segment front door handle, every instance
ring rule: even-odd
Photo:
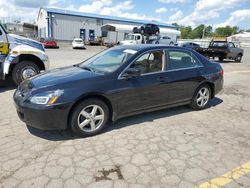
[[[156,80],[158,81],[162,83],[163,83],[167,82],[168,78],[169,77],[160,77]]]

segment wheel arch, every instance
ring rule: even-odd
[[[15,57],[15,58],[10,65],[9,74],[11,74],[15,66],[19,63],[23,61],[30,61],[32,62],[38,66],[40,70],[45,70],[45,66],[42,60],[38,57],[32,54],[20,54],[19,56]]]
[[[209,81],[204,81],[200,83],[197,87],[195,91],[195,94],[199,88],[200,87],[203,85],[208,85],[210,87],[211,91],[211,98],[214,98],[215,96],[215,87],[214,83],[213,83]]]
[[[89,93],[91,94],[86,94],[84,95],[79,97],[73,104],[70,108],[69,112],[68,113],[67,124],[69,125],[70,116],[75,107],[83,101],[89,99],[98,99],[105,103],[108,107],[109,111],[109,120],[113,120],[114,106],[111,101],[110,99],[109,99],[105,96],[101,94],[97,93]]]

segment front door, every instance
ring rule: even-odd
[[[94,41],[95,37],[95,30],[89,30],[89,39],[90,41]]]
[[[86,30],[84,29],[80,29],[80,37],[85,43],[86,35]]]
[[[6,35],[2,27],[2,25],[0,25],[0,63],[4,62],[4,61],[7,56],[9,52],[9,44],[7,40]]]
[[[126,92],[124,93],[123,100],[118,101],[120,113],[125,114],[132,112],[140,111],[150,109],[153,107],[163,106],[166,104],[168,95],[167,82],[165,75],[167,72],[163,71],[165,68],[165,54],[163,50],[156,50],[147,52],[138,58],[135,62],[130,65],[131,68],[135,68],[141,71],[141,75],[130,79],[120,79],[119,85],[125,88]]]
[[[235,58],[238,54],[237,55],[238,51],[237,49],[234,44],[235,43],[229,42],[229,45],[228,43],[230,53],[228,54],[228,58]]]

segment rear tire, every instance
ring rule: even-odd
[[[98,134],[105,128],[108,123],[109,119],[109,109],[107,105],[102,101],[98,99],[87,99],[78,104],[74,109],[70,115],[69,124],[69,125],[74,133],[81,137],[85,137],[97,135]]]
[[[22,61],[15,65],[15,66],[12,72],[12,78],[15,84],[18,85],[23,81],[40,73],[40,69],[39,68],[34,62],[30,61]]]
[[[207,108],[209,102],[211,98],[211,89],[209,85],[205,84],[206,85],[201,85],[196,91],[192,99],[190,106],[195,110],[202,110],[206,108]]]

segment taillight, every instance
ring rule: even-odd
[[[222,77],[224,74],[224,69],[223,71],[222,67],[219,73]]]

